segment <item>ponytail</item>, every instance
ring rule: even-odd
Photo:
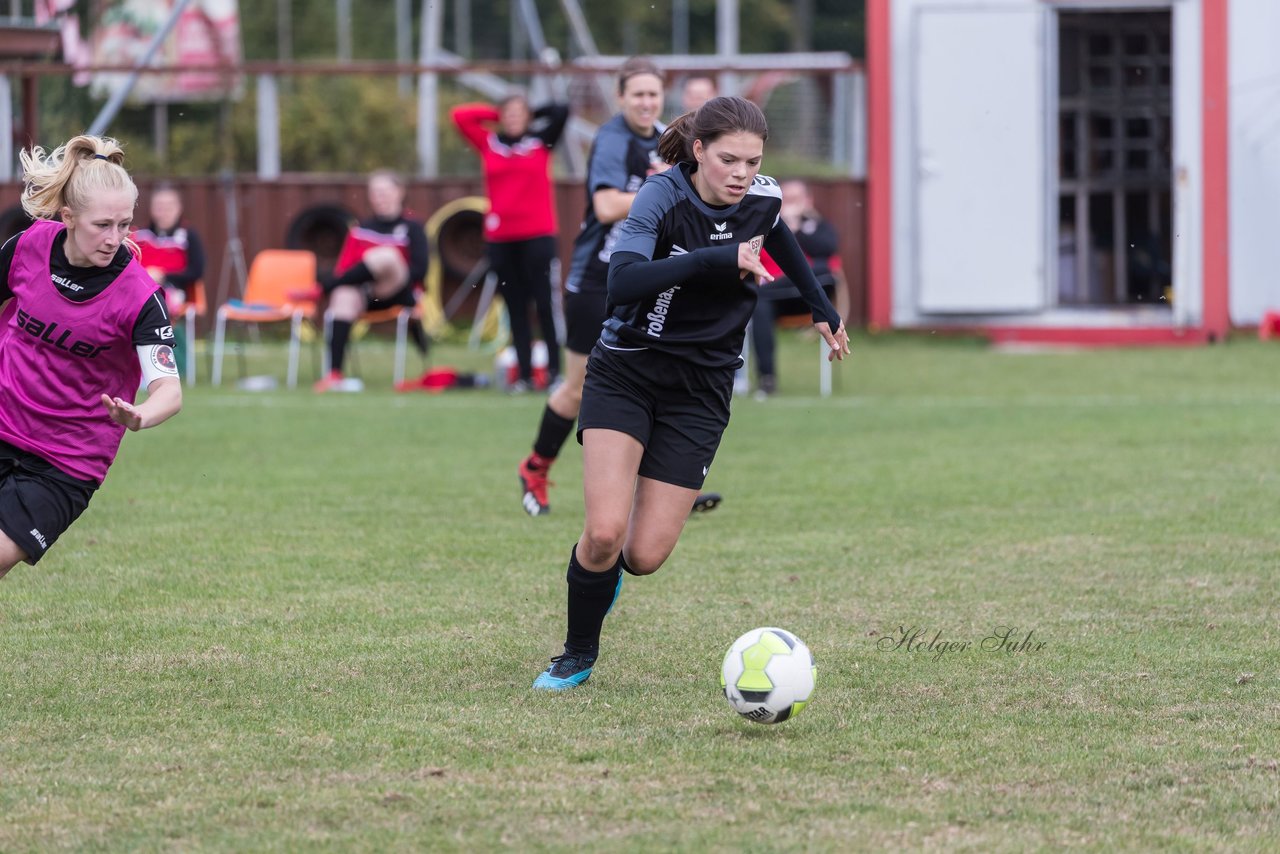
[[[136,186],[123,166],[124,152],[119,143],[113,139],[81,134],[48,153],[39,146],[20,152],[20,161],[25,174],[21,202],[24,211],[33,219],[56,220],[65,206],[75,212],[83,210],[92,198],[102,192],[125,190],[131,194],[136,204],[138,192]]]
[[[659,157],[665,162],[673,165],[679,162],[690,162],[694,161],[692,127],[695,113],[691,111],[680,116],[673,120],[666,128],[659,139],[657,149]]]
[[[706,146],[725,134],[750,133],[758,136],[765,142],[768,138],[768,125],[763,113],[757,105],[752,102],[737,96],[719,96],[709,100],[695,111],[687,112],[671,122],[659,139],[658,154],[666,163],[694,162],[693,142],[700,139]]]

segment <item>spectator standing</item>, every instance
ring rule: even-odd
[[[513,93],[498,104],[464,104],[453,109],[452,118],[460,134],[479,155],[490,207],[483,224],[490,268],[497,275],[507,310],[520,375],[512,391],[525,391],[533,387],[532,338],[529,310],[531,303],[537,313],[541,335],[548,352],[548,377],[551,382],[560,374],[560,352],[552,301],[552,265],[555,259],[558,228],[551,170],[552,151],[563,133],[569,114],[567,105],[551,103],[532,110],[525,96]]]

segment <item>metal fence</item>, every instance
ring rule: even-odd
[[[226,71],[229,96],[225,109],[252,124],[253,138],[240,143],[259,178],[268,179],[289,173],[324,171],[289,160],[289,134],[306,134],[307,128],[289,102],[299,91],[293,81],[321,79],[328,85],[360,77],[387,81],[382,90],[396,92],[399,121],[386,127],[388,146],[410,150],[417,177],[430,178],[473,174],[475,158],[463,156],[448,118],[449,106],[466,100],[495,100],[518,86],[536,101],[554,98],[569,102],[572,116],[557,173],[568,179],[584,175],[587,152],[596,128],[616,110],[614,74],[624,57],[598,57],[553,68],[529,63],[441,64],[429,66],[388,62],[315,63],[252,62]],[[772,127],[767,172],[781,174],[799,174],[860,179],[865,176],[865,76],[861,66],[844,53],[741,56],[731,68],[716,64],[713,57],[654,57],[666,74],[669,94],[667,117],[678,114],[678,86],[687,76],[709,74],[719,79],[721,92],[741,94],[761,104]],[[41,116],[40,100],[67,100],[74,85],[71,68],[51,63],[0,61],[0,139],[42,141],[36,135]],[[155,120],[145,123],[147,140],[131,139],[133,145],[163,150],[180,137],[183,121],[209,123],[208,114],[164,104],[123,109],[153,111]],[[359,102],[330,105],[351,125],[368,121]],[[0,155],[0,181],[14,178],[16,150]],[[117,68],[98,68],[85,71],[121,71]]]

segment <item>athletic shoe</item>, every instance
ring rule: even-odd
[[[363,381],[356,377],[345,377],[340,371],[333,371],[313,384],[313,391],[317,393],[336,392],[362,392],[364,387]]]
[[[539,690],[562,691],[577,687],[586,681],[591,674],[597,656],[566,652],[553,658],[549,667],[535,679],[532,687]]]
[[[763,375],[758,378],[758,387],[754,395],[756,401],[763,401],[768,399],[777,393],[777,384],[775,376],[771,375]]]
[[[722,495],[713,492],[711,493],[701,493],[696,497],[692,508],[692,512],[708,512],[716,508],[722,501]]]
[[[522,491],[522,503],[525,511],[531,516],[547,515],[550,511],[547,490],[550,483],[547,477],[547,468],[536,468],[531,465],[533,458],[532,454],[523,460],[518,468],[518,476]]]

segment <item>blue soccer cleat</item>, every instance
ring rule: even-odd
[[[537,677],[533,684],[534,689],[553,691],[564,691],[578,686],[585,682],[591,674],[597,656],[566,652],[552,659],[549,667]]]

